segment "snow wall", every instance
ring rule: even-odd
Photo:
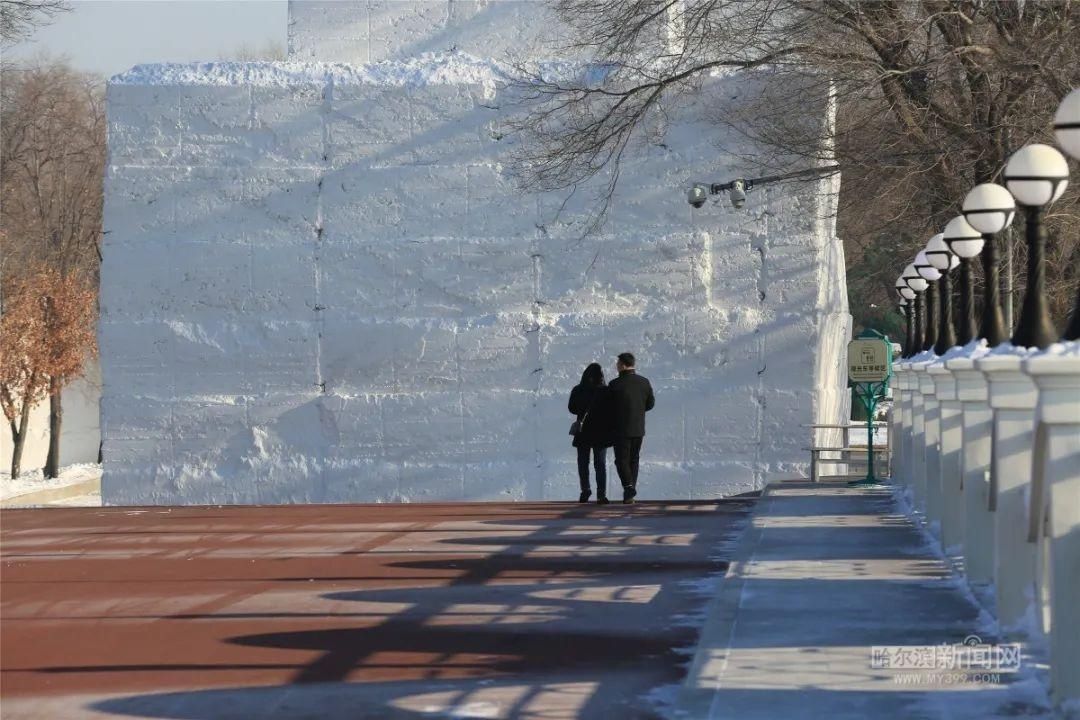
[[[600,361],[610,376],[616,353],[631,350],[656,389],[657,408],[649,415],[640,486],[642,498],[706,498],[752,490],[772,478],[806,475],[811,422],[840,422],[845,415],[844,352],[849,333],[842,250],[829,216],[838,180],[760,187],[737,212],[724,201],[693,211],[684,199],[688,179],[752,176],[755,168],[722,148],[752,156],[755,149],[707,121],[713,107],[759,89],[768,76],[716,77],[670,117],[662,141],[641,144],[626,161],[607,222],[600,233],[582,237],[590,199],[521,191],[504,164],[511,140],[500,131],[508,112],[494,65],[459,53],[366,65],[279,63],[141,67],[112,80],[108,89],[110,147],[99,338],[103,370],[104,501],[108,504],[162,504],[567,499],[578,494],[566,399],[586,363]],[[828,121],[826,103],[814,115]]]

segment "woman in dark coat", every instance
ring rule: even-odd
[[[577,450],[578,468],[581,492],[579,502],[586,503],[592,495],[589,478],[589,460],[591,451],[596,478],[597,504],[607,504],[606,489],[606,448],[612,445],[610,421],[606,399],[607,393],[602,367],[597,363],[592,363],[584,370],[580,384],[573,388],[568,405],[569,411],[577,417],[580,429],[574,436],[573,445]]]

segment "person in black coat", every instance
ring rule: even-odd
[[[615,365],[620,375],[611,381],[608,387],[609,410],[611,418],[616,469],[624,490],[623,504],[631,504],[636,496],[640,453],[645,432],[645,414],[655,406],[654,392],[648,379],[637,374],[635,368],[635,357],[630,353],[621,353]]]
[[[573,388],[568,403],[568,411],[576,416],[579,428],[573,439],[573,445],[577,450],[577,455],[580,490],[579,502],[587,502],[592,494],[589,478],[589,462],[591,453],[595,470],[598,504],[607,504],[606,489],[606,448],[612,445],[611,428],[606,399],[607,392],[602,367],[597,363],[591,363],[583,372],[580,384]]]

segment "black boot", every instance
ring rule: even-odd
[[[610,500],[605,496],[602,495],[597,498],[597,504],[600,505],[605,505],[610,503]]]
[[[591,490],[583,490],[580,494],[578,503],[587,503],[591,496],[592,495]]]

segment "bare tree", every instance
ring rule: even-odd
[[[1060,99],[1080,82],[1080,21],[1069,0],[1018,3],[963,0],[556,0],[557,13],[574,35],[569,49],[591,58],[593,70],[569,81],[529,72],[518,85],[532,109],[515,127],[526,141],[517,166],[526,184],[546,190],[569,189],[604,173],[609,197],[618,181],[618,165],[634,138],[643,138],[650,119],[696,88],[710,72],[755,70],[769,75],[771,91],[716,113],[715,120],[774,152],[756,158],[766,171],[797,158],[820,162],[823,153],[834,154],[845,179],[838,208],[838,228],[846,244],[850,273],[873,272],[875,282],[850,284],[867,292],[852,305],[892,305],[892,283],[904,260],[955,214],[966,190],[978,182],[998,179],[1009,154],[1026,143],[1051,140],[1050,119]],[[1062,318],[1074,297],[1080,222],[1077,191],[1073,189],[1055,205],[1049,221],[1054,241],[1048,281],[1054,313]],[[806,107],[818,106],[823,95],[834,92],[839,108],[836,125],[804,122]],[[886,242],[893,246],[895,261],[864,268],[868,250]]]
[[[70,11],[70,4],[64,0],[0,0],[0,44],[7,46],[15,44],[29,36],[36,28],[49,22],[58,13]]]
[[[6,67],[0,80],[0,190],[3,202],[0,224],[4,239],[0,254],[0,271],[7,280],[29,268],[46,266],[57,272],[64,282],[77,282],[96,289],[99,268],[105,145],[105,116],[100,83],[59,63],[48,63],[20,69]],[[55,477],[58,473],[63,408],[61,390],[73,377],[63,372],[48,373],[50,408],[50,442],[45,475]],[[84,354],[94,353],[93,333],[85,336]]]

